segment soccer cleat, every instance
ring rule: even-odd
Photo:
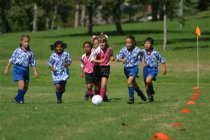
[[[20,104],[24,104],[24,101],[18,101],[15,96],[13,100],[14,102],[15,103]]]
[[[149,97],[149,102],[152,103],[154,102],[154,96],[153,95]]]
[[[109,101],[107,95],[105,95],[103,99],[104,102],[108,102]]]
[[[127,101],[127,104],[134,104],[134,100],[131,99]]]
[[[90,95],[86,94],[85,93],[84,100],[88,101],[89,100],[89,96]]]
[[[57,103],[60,104],[62,103],[62,100],[58,100]]]

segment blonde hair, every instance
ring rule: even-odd
[[[28,35],[22,35],[20,39],[20,46],[22,46],[21,42],[24,38],[28,38],[30,42],[30,36]]]

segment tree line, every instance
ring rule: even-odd
[[[115,24],[116,29],[116,33],[123,34],[123,30],[121,24],[123,22],[131,22],[146,21],[151,19],[153,21],[164,20],[164,15],[171,20],[176,17],[180,17],[180,27],[184,25],[184,16],[195,13],[199,11],[208,10],[210,4],[210,0],[0,0],[0,32],[3,33],[8,32],[27,31],[52,30],[69,27],[74,27],[76,28],[82,26],[87,27],[88,31],[88,34],[92,34],[93,25],[100,24]]]

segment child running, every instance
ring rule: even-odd
[[[16,96],[15,98],[14,96],[14,102],[19,104],[23,104],[24,102],[24,97],[26,92],[28,88],[29,80],[29,66],[32,66],[34,73],[35,77],[38,77],[38,73],[37,72],[35,58],[33,53],[31,49],[30,48],[30,39],[29,35],[22,35],[20,41],[20,45],[13,53],[4,71],[4,75],[8,75],[8,71],[11,65],[14,64],[13,69],[13,79],[18,82],[18,92]]]
[[[110,70],[110,60],[113,61],[115,60],[112,49],[109,47],[108,42],[107,40],[108,36],[102,33],[99,37],[99,46],[93,53],[93,54],[91,58],[91,62],[95,63],[99,65],[99,69],[100,87],[100,94],[102,97],[104,102],[107,102],[108,100],[108,98],[106,94],[107,88],[107,84],[109,76]]]
[[[144,47],[145,49],[143,50],[144,54],[144,65],[145,65],[143,69],[144,80],[148,97],[149,101],[150,102],[154,102],[154,96],[155,92],[154,91],[152,81],[154,80],[155,82],[158,72],[158,60],[161,64],[162,62],[163,69],[162,71],[164,76],[167,72],[166,67],[166,62],[164,58],[160,55],[160,53],[153,49],[154,40],[151,38],[149,37],[145,39],[144,43]]]
[[[134,96],[134,90],[138,93],[138,97],[139,95],[143,101],[146,101],[146,98],[143,93],[139,87],[136,82],[136,78],[138,74],[139,69],[138,67],[141,61],[143,54],[142,50],[140,50],[137,46],[136,48],[136,44],[135,37],[133,36],[127,36],[126,39],[125,43],[125,47],[122,48],[119,52],[117,56],[117,61],[122,62],[124,65],[124,73],[127,79],[128,89],[129,97],[129,101],[128,99],[127,104],[133,104],[135,99]]]
[[[96,65],[96,63],[92,63],[93,65],[93,69],[94,81],[94,85],[95,89],[94,90],[94,94],[96,95],[100,94],[100,90],[99,85],[100,81],[99,76],[99,66],[98,62]],[[92,41],[92,47],[91,54],[94,53],[95,49],[97,49],[99,45],[99,43],[98,36],[94,35],[93,35],[91,39]],[[86,92],[86,93],[84,97],[85,100],[89,100],[89,96],[90,97],[87,91]],[[84,48],[84,43],[83,46]],[[81,78],[81,73],[80,76]]]
[[[61,41],[57,41],[52,45],[51,46],[51,50],[55,51],[51,54],[51,55],[48,62],[48,65],[51,71],[52,75],[53,82],[55,86],[56,89],[57,103],[62,103],[62,95],[65,91],[66,84],[67,80],[69,77],[69,71],[68,67],[72,62],[69,53],[64,51],[65,48],[67,48],[67,45]]]
[[[88,100],[90,96],[90,98],[92,98],[94,94],[92,89],[95,82],[94,68],[94,64],[90,61],[90,59],[92,48],[93,46],[91,42],[87,41],[83,43],[83,48],[85,52],[86,53],[82,55],[81,60],[81,71],[80,76],[82,79],[84,74],[85,74],[86,86],[86,91],[85,100]]]

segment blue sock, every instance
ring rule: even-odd
[[[62,95],[61,91],[56,91],[57,100],[60,101],[62,100]]]
[[[134,100],[134,88],[132,87],[128,87],[129,96],[130,100]]]
[[[18,89],[18,92],[16,97],[15,97],[18,102],[23,101],[24,100],[24,96],[25,92],[26,91]]]

